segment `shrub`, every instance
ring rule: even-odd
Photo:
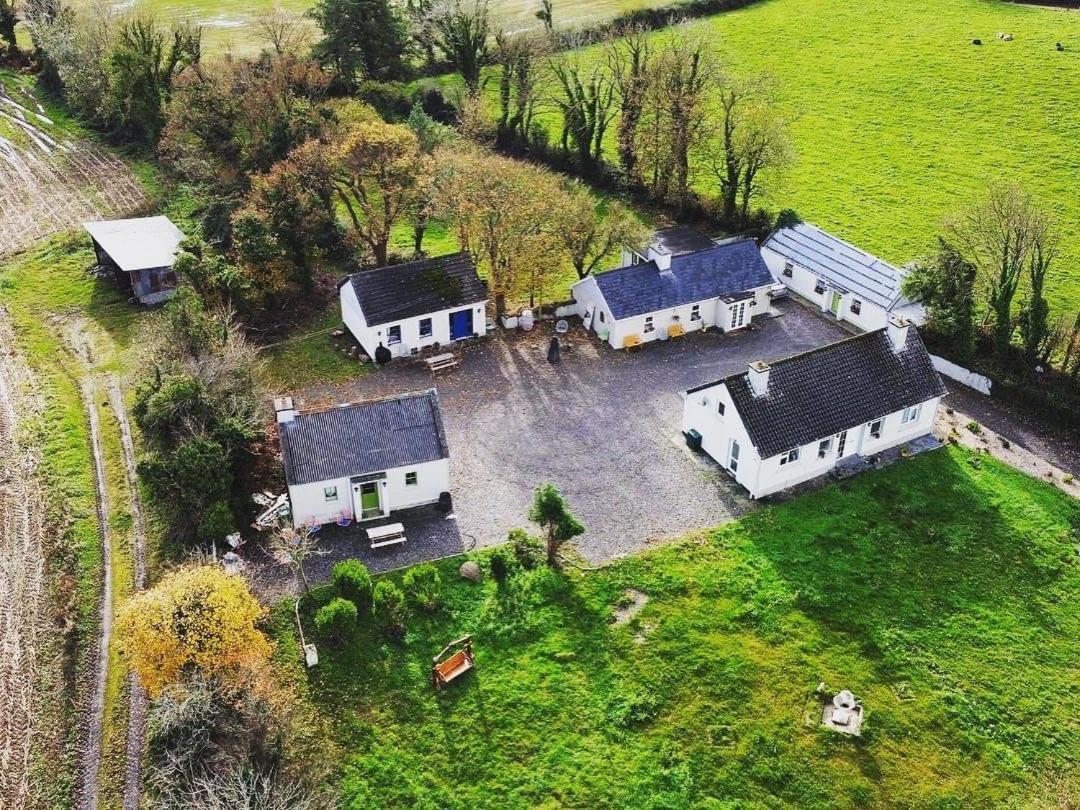
[[[982,430],[981,425],[976,421],[972,420],[967,423],[966,428],[974,434],[980,434]]]
[[[404,575],[402,580],[404,589],[412,603],[424,610],[429,611],[435,610],[440,602],[441,578],[437,569],[432,564],[422,564],[407,571]]]
[[[540,540],[529,535],[523,529],[513,529],[509,534],[508,538],[512,546],[515,559],[526,570],[531,570],[541,564],[544,558],[544,548]]]
[[[502,587],[508,578],[510,571],[510,562],[507,554],[505,550],[500,548],[495,550],[490,559],[490,568],[492,577],[498,586]]]
[[[373,606],[375,615],[385,631],[393,635],[400,635],[404,632],[406,617],[406,606],[405,595],[399,587],[389,580],[380,580],[375,586],[373,593]]]
[[[365,612],[371,609],[371,605],[373,584],[371,574],[364,564],[357,559],[343,560],[332,567],[332,580],[339,594],[344,598],[353,603],[359,612]]]
[[[352,635],[355,631],[357,623],[357,606],[349,600],[337,597],[319,609],[316,614],[314,619],[317,630],[324,637],[336,643],[343,641]]]

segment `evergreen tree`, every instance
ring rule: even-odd
[[[323,66],[333,71],[339,83],[347,90],[354,90],[358,80],[362,78],[384,81],[402,78],[407,69],[405,55],[409,45],[408,26],[399,9],[388,0],[319,0],[310,13],[324,34],[314,47],[314,54]]]

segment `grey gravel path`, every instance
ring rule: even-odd
[[[535,485],[550,480],[561,489],[588,530],[576,546],[590,562],[601,562],[638,551],[654,540],[721,523],[752,508],[751,502],[713,466],[685,450],[680,432],[683,389],[745,368],[754,359],[774,360],[831,342],[847,334],[836,324],[785,301],[781,317],[757,319],[753,330],[727,335],[715,331],[646,346],[632,353],[613,350],[575,326],[563,340],[563,362],[555,367],[545,361],[551,326],[542,325],[529,334],[499,332],[460,350],[461,365],[434,378],[420,362],[396,362],[358,381],[310,390],[299,396],[302,406],[349,401],[435,386],[439,391],[451,452],[452,486],[460,530],[486,545],[502,542],[511,528],[527,525],[527,508]]]

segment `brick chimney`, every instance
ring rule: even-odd
[[[749,383],[754,397],[761,397],[767,395],[770,366],[762,361],[755,361],[749,365],[748,374]]]

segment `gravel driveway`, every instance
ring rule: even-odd
[[[545,324],[527,333],[501,331],[458,351],[462,363],[434,379],[421,362],[397,362],[354,382],[312,389],[299,396],[303,408],[432,387],[438,389],[450,446],[454,506],[462,533],[474,536],[482,546],[502,542],[511,528],[528,525],[526,514],[534,486],[547,480],[558,485],[588,530],[576,546],[590,562],[602,562],[640,550],[650,541],[721,523],[753,507],[745,495],[712,464],[686,450],[680,431],[683,389],[745,368],[754,359],[774,360],[830,343],[848,334],[834,323],[793,303],[780,302],[779,317],[757,319],[752,330],[726,335],[716,331],[648,345],[632,353],[614,350],[591,337],[576,323],[563,339],[562,363],[552,366],[545,359],[552,326]]]

